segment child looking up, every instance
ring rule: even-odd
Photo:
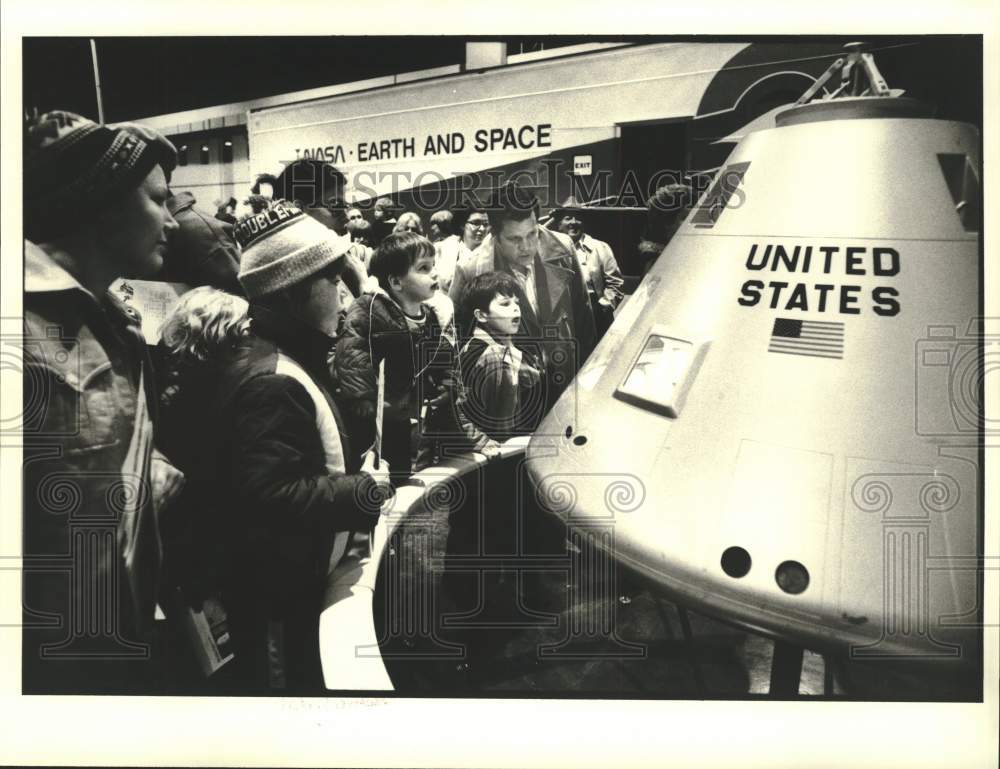
[[[392,480],[398,485],[412,473],[415,436],[424,465],[437,461],[450,450],[495,452],[497,445],[473,426],[463,413],[464,396],[458,362],[453,303],[438,290],[434,245],[423,236],[410,232],[389,234],[372,255],[369,271],[378,280],[379,288],[358,298],[350,307],[338,337],[334,366],[338,384],[336,393],[348,412],[348,430],[359,449],[370,445],[374,440],[378,371],[380,362],[385,361],[385,378],[382,455],[390,464]],[[415,423],[416,437],[410,429]]]
[[[501,441],[511,436],[526,432],[523,426],[531,423],[529,412],[540,382],[539,371],[511,341],[519,329],[521,315],[515,280],[507,272],[486,272],[473,278],[463,295],[463,316],[474,324],[471,337],[462,350],[461,366],[467,398],[465,412],[474,425],[495,440]]]

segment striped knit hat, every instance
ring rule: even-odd
[[[69,233],[106,208],[122,195],[138,187],[158,162],[169,173],[177,160],[169,155],[169,142],[149,141],[136,131],[103,126],[70,112],[52,111],[27,121],[24,138],[24,212],[25,236],[33,242],[45,242]]]
[[[244,217],[234,228],[234,234],[242,249],[238,278],[249,299],[260,297],[298,283],[342,258],[351,246],[350,237],[338,235],[293,206],[283,203],[277,203],[269,209],[257,214]]]

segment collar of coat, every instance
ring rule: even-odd
[[[71,292],[89,306],[98,306],[111,311],[109,318],[128,324],[141,324],[141,318],[138,311],[126,304],[110,290],[106,291],[103,297],[97,298],[85,288],[44,249],[33,242],[25,240],[24,263],[24,294],[40,294],[60,292]]]
[[[539,245],[537,260],[546,272],[549,307],[555,309],[569,291],[574,273],[572,266],[576,258],[573,244],[569,236],[537,226]],[[487,236],[474,253],[474,257],[490,259],[494,269],[512,272],[511,267],[495,252],[493,234]]]
[[[502,341],[497,339],[488,331],[483,327],[477,324],[474,329],[469,342],[466,346],[474,339],[484,342],[488,348],[498,349],[501,354],[501,359],[508,356],[512,361],[515,367],[519,367],[522,359],[522,352],[516,345],[511,342]]]
[[[174,215],[184,209],[193,207],[196,202],[196,200],[191,192],[183,191],[170,198],[167,202],[167,207],[171,214]]]
[[[429,310],[432,316],[429,320],[433,320],[442,329],[442,333],[454,344],[453,332],[454,305],[450,298],[442,292],[438,291],[431,298],[421,303],[425,307],[425,312]],[[401,325],[405,325],[405,314],[401,307],[389,293],[380,286],[370,292],[373,296],[373,303],[377,299],[385,304],[388,310],[392,313],[398,315],[398,320]]]
[[[93,298],[91,294],[43,248],[31,242],[25,240],[25,250],[24,293],[35,293],[74,290],[78,290]]]

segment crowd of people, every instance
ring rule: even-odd
[[[623,299],[623,278],[609,246],[583,232],[584,207],[570,198],[543,225],[534,193],[511,183],[494,190],[482,208],[435,212],[425,221],[384,197],[365,208],[342,203],[343,177],[330,165],[308,167],[308,184],[294,163],[273,180],[273,197],[253,192],[242,217],[233,217],[234,198],[215,217],[200,212],[192,194],[169,189],[176,154],[167,138],[139,125],[102,126],[67,112],[51,112],[30,121],[25,136],[25,492],[24,691],[164,692],[184,679],[172,650],[191,616],[218,602],[226,616],[224,644],[234,657],[211,681],[219,692],[321,691],[318,624],[326,578],[346,549],[372,529],[387,498],[416,472],[463,451],[495,456],[503,440],[532,432],[570,383]],[[162,327],[159,345],[146,348],[136,311],[107,290],[118,277],[162,280],[189,285]],[[155,607],[166,612],[168,635],[156,634]]]

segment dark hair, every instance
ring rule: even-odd
[[[455,233],[461,235],[468,220],[474,214],[481,214],[485,215],[489,218],[486,208],[476,205],[461,208],[454,211],[453,228]]]
[[[512,297],[516,295],[516,282],[510,274],[500,271],[492,271],[475,276],[464,290],[460,301],[462,318],[471,326],[475,321],[474,310],[488,311],[490,305],[497,295]]]
[[[261,195],[261,184],[265,183],[270,185],[272,189],[272,194],[279,197],[278,192],[278,188],[279,186],[277,177],[272,174],[260,174],[251,188],[251,193],[254,195]]]
[[[417,260],[423,257],[434,257],[436,252],[433,244],[424,236],[406,231],[393,233],[386,236],[375,250],[369,266],[369,274],[376,277],[384,290],[390,291],[389,277],[403,278]]]
[[[346,185],[346,177],[334,166],[319,160],[301,159],[287,165],[274,181],[274,197],[299,201],[301,208],[326,207],[329,201],[340,201],[343,197],[343,192]]]
[[[250,194],[247,198],[245,202],[252,210],[254,214],[260,213],[270,207],[272,201],[268,197],[258,194]]]
[[[514,181],[509,181],[501,187],[496,189],[490,199],[487,209],[487,213],[493,233],[499,233],[504,221],[522,221],[534,214],[537,218],[539,210],[539,201],[532,191],[522,187]]]

